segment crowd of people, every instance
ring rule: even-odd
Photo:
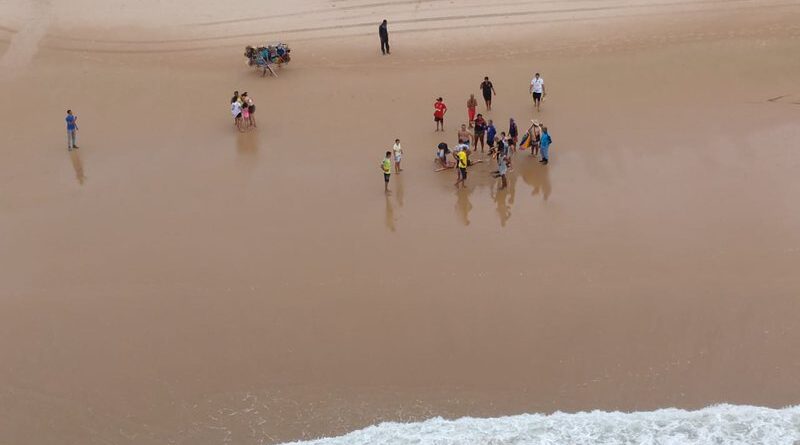
[[[536,119],[532,119],[529,127],[522,135],[514,118],[510,118],[507,131],[499,132],[493,120],[477,112],[478,102],[474,94],[470,94],[466,104],[468,122],[460,125],[455,146],[451,147],[445,142],[440,142],[436,148],[435,160],[436,166],[435,171],[455,169],[457,176],[455,187],[466,188],[467,170],[470,166],[487,161],[495,163],[497,168],[491,174],[500,181],[500,190],[508,186],[507,175],[513,168],[513,159],[519,151],[529,151],[531,157],[537,158],[540,163],[546,166],[549,162],[549,149],[552,142],[552,138],[546,126]],[[398,138],[392,151],[387,151],[381,166],[384,175],[385,191],[389,191],[388,186],[392,171],[392,157],[394,157],[395,173],[399,173],[402,149]],[[537,112],[541,110],[541,103],[545,95],[544,79],[536,72],[530,83],[530,93]],[[445,131],[445,117],[449,109],[441,96],[435,100],[433,114],[436,132]],[[492,111],[492,99],[497,91],[487,75],[479,86],[484,100],[487,114]],[[488,160],[483,158],[489,156]]]
[[[249,130],[248,129],[257,127],[255,117],[256,107],[252,98],[245,92],[240,95],[238,91],[234,91],[234,95],[231,99],[231,113],[234,119],[234,124],[239,131],[242,132]]]

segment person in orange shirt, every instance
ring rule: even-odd
[[[442,97],[438,97],[434,105],[434,120],[436,124],[436,131],[444,131],[444,117],[447,111],[447,107],[444,103]]]

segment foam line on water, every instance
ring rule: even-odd
[[[512,445],[625,445],[629,444],[658,445],[800,445],[800,405],[781,409],[724,404],[693,411],[672,408],[630,413],[600,411],[573,413],[556,413],[548,415],[528,414],[496,418],[463,418],[455,420],[436,418],[414,423],[385,422],[338,437],[291,443],[294,445],[342,445],[407,444],[430,445]]]

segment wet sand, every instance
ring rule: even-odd
[[[269,443],[345,433],[380,421],[579,410],[647,410],[663,407],[695,408],[722,402],[778,407],[798,403],[800,258],[799,154],[800,126],[800,2],[523,2],[498,5],[497,16],[475,18],[475,3],[466,0],[449,6],[444,2],[401,2],[385,7],[353,1],[296,1],[241,20],[226,6],[203,4],[182,15],[180,7],[113,2],[94,12],[89,2],[4,5],[0,30],[1,155],[0,186],[0,443],[41,444]],[[453,172],[433,173],[433,150],[438,141],[455,142],[457,125],[467,119],[464,104],[486,74],[498,89],[491,116],[503,131],[510,115],[523,125],[535,117],[549,125],[555,142],[549,167],[518,155],[508,191],[498,191],[487,164],[472,167],[466,192],[455,191]],[[276,78],[262,78],[244,66],[242,47],[268,28],[286,34],[295,58]],[[239,135],[232,126],[227,101],[233,89],[250,92],[257,104],[258,130]],[[378,162],[397,136],[404,143],[406,171],[392,177],[392,195],[385,197]],[[62,121],[66,107],[78,112],[80,151],[67,154]],[[534,70],[545,78],[549,96],[539,114],[533,112],[526,88]],[[381,58],[373,29],[384,14],[391,14],[393,56]],[[443,95],[450,109],[445,135],[433,133],[432,102]],[[38,17],[45,30],[29,24],[24,17]]]

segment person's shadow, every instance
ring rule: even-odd
[[[528,165],[526,165],[521,174],[525,182],[532,187],[532,196],[535,196],[541,193],[543,200],[547,201],[552,191],[552,188],[549,175],[550,166],[544,165],[537,162],[533,162]]]
[[[70,157],[73,168],[75,172],[76,178],[79,184],[83,185],[86,179],[84,172],[83,164],[81,160],[80,156],[77,150],[70,151]]]
[[[457,199],[455,208],[458,215],[463,225],[468,226],[470,223],[469,215],[473,207],[470,201],[469,196],[472,192],[470,188],[460,188],[456,191]]]
[[[392,201],[392,197],[393,195],[400,207],[403,207],[404,201],[404,188],[402,179],[398,175],[394,175],[399,177],[395,180],[394,193],[386,194],[386,200],[385,225],[390,231],[395,232],[396,230],[396,224],[397,218],[395,215],[394,203]]]

